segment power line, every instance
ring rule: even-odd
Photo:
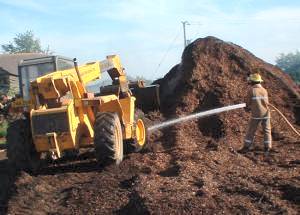
[[[196,36],[199,34],[200,30],[200,26],[203,26],[203,24],[198,24],[197,30],[195,34],[193,35],[192,40],[195,40]]]
[[[165,53],[162,57],[157,67],[152,76],[153,79],[154,75],[156,75],[157,72],[164,61],[168,54],[171,49],[176,41],[177,41],[178,38],[180,33],[180,29],[179,29],[176,35],[172,41],[171,42],[168,48]]]
[[[201,22],[197,22],[193,21],[188,23],[191,25],[202,25],[202,23]]]

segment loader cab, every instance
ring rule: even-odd
[[[20,96],[26,101],[30,100],[29,95],[30,82],[41,76],[45,75],[52,72],[62,70],[69,69],[74,67],[74,63],[72,59],[55,55],[57,56],[49,56],[41,57],[30,59],[22,60],[19,64],[18,68],[19,82],[19,86]]]

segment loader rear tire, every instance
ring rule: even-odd
[[[94,142],[96,159],[101,163],[109,164],[115,162],[117,165],[120,164],[123,159],[123,143],[122,130],[120,120],[117,114],[113,113],[104,112],[102,113],[98,113],[96,117],[94,128]]]
[[[17,121],[11,122],[7,130],[7,134],[6,138],[7,142],[7,155],[9,164],[14,170],[18,171],[22,170],[27,172],[36,174],[40,167],[41,163],[40,155],[35,149],[32,139],[30,121],[27,119],[18,119]]]

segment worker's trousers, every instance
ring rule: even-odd
[[[263,129],[264,137],[264,147],[267,148],[272,148],[272,144],[271,127],[271,119],[269,113],[267,117],[258,118],[252,117],[249,123],[248,128],[245,139],[245,147],[249,147],[253,144],[255,133],[259,124],[261,124]]]

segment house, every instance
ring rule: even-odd
[[[39,53],[18,53],[16,54],[0,54],[0,94],[7,94],[10,92],[11,94],[18,93],[19,91],[18,68],[18,64],[19,64],[21,60],[34,58],[39,57],[46,56],[45,54]]]
[[[18,76],[14,74],[10,73],[6,70],[1,67],[0,68],[0,95],[4,94],[7,95],[11,89],[15,91],[19,90],[18,89]]]

